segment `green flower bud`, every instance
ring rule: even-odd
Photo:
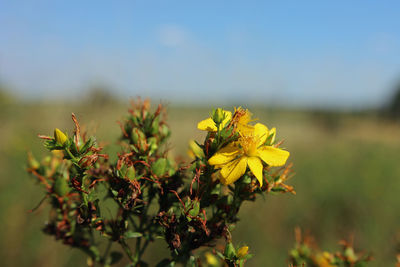
[[[136,175],[135,168],[133,166],[129,166],[131,167],[128,167],[126,173],[126,177],[131,180],[135,179]]]
[[[65,145],[64,144],[68,139],[66,135],[61,131],[57,128],[54,131],[54,137],[56,142],[61,145]]]
[[[224,112],[222,108],[217,108],[217,109],[213,111],[213,113],[212,118],[214,122],[218,125],[221,124],[225,117]]]
[[[347,259],[351,262],[353,262],[357,261],[357,257],[355,253],[354,254],[354,249],[351,247],[347,247],[344,252],[344,256],[348,258]]]
[[[36,169],[35,170],[39,168],[40,167],[40,163],[33,157],[32,153],[29,153],[28,156],[28,167],[32,169]]]
[[[163,124],[161,127],[161,130],[160,131],[162,136],[164,137],[168,137],[170,134],[170,130],[167,125]]]
[[[299,251],[303,256],[308,257],[310,256],[312,252],[310,248],[306,245],[303,245],[300,247],[300,251]]]
[[[242,179],[243,184],[250,184],[252,180],[250,176],[246,175],[244,175]]]
[[[155,175],[159,177],[163,175],[166,171],[167,163],[167,159],[163,158],[158,158],[152,165],[152,171]]]
[[[144,138],[145,140],[145,136],[143,132],[137,128],[133,128],[135,129],[132,129],[131,139],[133,143],[133,144],[137,144],[143,140]]]
[[[158,148],[157,139],[154,137],[149,137],[147,141],[149,145],[149,149],[151,153],[154,153]]]
[[[159,129],[159,117],[156,117],[153,121],[151,127],[151,133],[152,135],[156,135],[158,133]]]
[[[290,254],[290,255],[293,259],[298,260],[300,257],[300,255],[298,251],[294,249],[292,250],[291,250],[289,254]]]
[[[188,213],[189,213],[190,216],[195,217],[199,214],[200,210],[200,202],[196,200],[195,200],[191,202],[191,208]]]
[[[234,259],[236,256],[236,251],[232,243],[230,241],[228,244],[227,242],[225,249],[224,254],[226,258],[230,259]]]
[[[70,189],[67,180],[63,177],[58,175],[53,185],[53,189],[55,193],[59,196],[64,196],[68,193]]]
[[[169,159],[168,158],[168,162],[167,166],[168,170],[168,174],[169,176],[173,176],[175,174],[176,170],[176,164],[173,160]]]

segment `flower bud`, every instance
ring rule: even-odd
[[[344,256],[346,257],[348,261],[353,262],[355,262],[357,259],[357,257],[355,253],[353,248],[351,247],[347,247],[344,252]]]
[[[62,176],[58,176],[55,181],[53,187],[55,193],[59,196],[64,196],[69,192],[69,188],[67,180],[63,177]]]
[[[236,255],[236,251],[232,243],[230,241],[228,244],[227,242],[224,253],[225,257],[229,259],[233,259]]]
[[[159,126],[159,119],[157,116],[153,121],[151,127],[151,134],[155,135],[158,134]]]
[[[136,175],[135,168],[132,166],[131,166],[127,168],[126,177],[131,180],[135,179]]]
[[[28,156],[28,164],[29,168],[36,170],[37,169],[40,167],[40,163],[33,157],[32,153],[29,153]]]
[[[214,122],[218,125],[221,124],[225,117],[225,115],[223,109],[219,108],[217,108],[217,109],[213,111],[213,113],[212,118]]]
[[[61,145],[65,145],[64,144],[68,139],[66,135],[61,131],[57,128],[55,128],[54,133],[54,137],[56,142]]]
[[[189,143],[189,145],[190,149],[197,158],[203,158],[205,157],[203,149],[193,140],[192,139]]]
[[[152,167],[151,167],[154,174],[159,177],[163,175],[166,171],[167,163],[167,159],[163,158],[158,158],[152,165]]]
[[[153,153],[158,149],[157,140],[155,137],[151,137],[147,139],[147,140],[149,147],[150,152]]]
[[[170,130],[166,124],[162,124],[161,129],[160,131],[162,136],[164,137],[168,137],[170,134],[171,133]]]
[[[240,259],[244,258],[248,253],[248,251],[249,247],[247,246],[242,246],[242,247],[238,249],[237,253],[237,257]]]
[[[144,139],[145,139],[145,136],[143,132],[137,128],[134,128],[132,131],[131,137],[133,144],[137,144]]]
[[[195,200],[193,201],[192,202],[192,206],[188,213],[189,213],[190,216],[195,217],[199,214],[200,210],[200,202],[196,200]]]

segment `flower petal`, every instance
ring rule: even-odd
[[[285,164],[287,159],[288,158],[290,154],[288,151],[282,150],[281,149],[269,146],[264,146],[258,149],[258,151],[259,157],[270,166],[281,166]]]
[[[245,173],[247,166],[247,157],[241,157],[227,164],[222,168],[220,172],[221,176],[221,182],[226,185],[232,184],[233,183],[237,180]]]
[[[229,144],[218,151],[208,160],[208,163],[211,165],[218,165],[225,164],[235,159],[239,152],[240,154],[240,150],[238,147],[231,143],[232,144]]]
[[[257,123],[254,127],[254,136],[258,137],[257,138],[257,147],[263,145],[268,137],[269,136],[269,132],[268,127],[260,123]]]
[[[229,111],[227,111],[223,110],[225,117],[221,124],[220,125],[220,130],[224,128],[232,118],[232,113]]]
[[[248,157],[248,161],[247,162],[249,167],[251,171],[255,176],[259,182],[260,186],[261,187],[263,183],[263,166],[261,160],[257,157]]]
[[[273,144],[274,144],[275,140],[276,132],[276,128],[273,128],[269,131],[268,136],[272,136],[271,137],[270,143]]]
[[[213,122],[212,118],[208,118],[208,119],[203,120],[198,123],[197,128],[200,130],[209,131],[213,132],[217,131],[217,128],[214,121]]]

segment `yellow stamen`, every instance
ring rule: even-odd
[[[245,155],[250,156],[257,156],[257,138],[253,136],[242,136],[239,141],[240,144],[243,150]]]

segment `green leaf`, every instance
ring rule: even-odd
[[[124,233],[124,237],[125,239],[136,238],[144,236],[142,234],[142,233],[130,231],[128,231]]]
[[[85,153],[87,149],[88,149],[94,145],[95,141],[93,137],[90,137],[87,142],[83,145],[82,145],[80,149],[81,151],[81,153]]]
[[[222,252],[216,251],[216,255],[222,259],[225,260],[225,256],[221,253]]]

